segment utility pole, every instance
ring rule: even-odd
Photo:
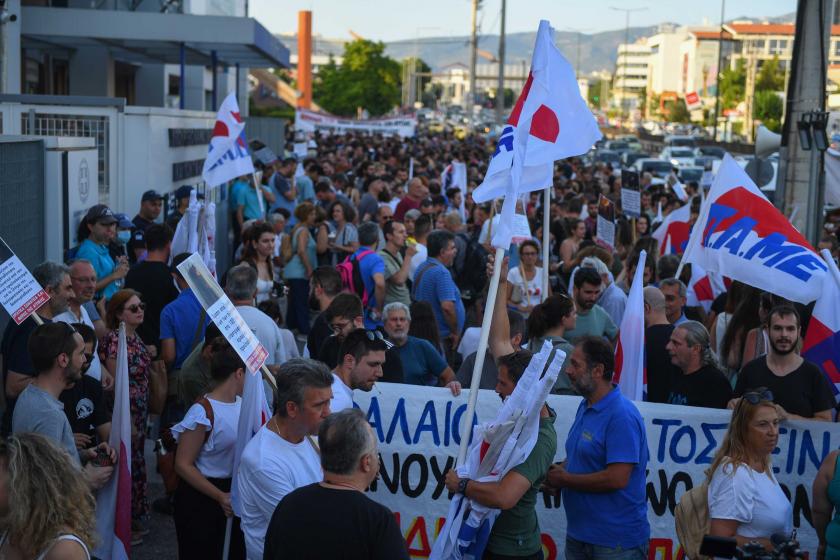
[[[648,9],[646,7],[634,8],[623,8],[612,6],[610,6],[610,9],[616,11],[623,11],[625,14],[625,30],[623,58],[623,65],[625,68],[624,72],[625,74],[622,79],[621,96],[620,102],[621,106],[621,123],[623,127],[627,117],[626,112],[626,72],[627,58],[629,47],[629,28],[630,12],[644,11]],[[621,62],[617,59],[617,66],[622,66]]]
[[[753,132],[754,122],[753,117],[756,75],[757,69],[757,56],[755,50],[755,46],[751,40],[745,43],[746,51],[745,105],[744,126],[743,132],[749,144],[753,141]]]
[[[496,111],[496,123],[500,125],[503,123],[504,109],[504,77],[505,55],[505,48],[506,4],[506,0],[501,0],[500,29],[500,35],[498,51],[498,62],[499,66],[495,109]]]
[[[469,128],[473,129],[473,107],[475,103],[476,95],[476,69],[477,45],[478,41],[477,34],[477,16],[480,0],[472,0],[471,19],[470,65],[469,92],[466,97],[468,106],[466,108],[469,120]]]
[[[721,0],[721,9],[720,24],[718,46],[718,53],[716,85],[715,103],[713,140],[717,141],[718,124],[720,100],[720,80],[722,73],[723,45],[725,4],[725,0]]]

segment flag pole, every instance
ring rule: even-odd
[[[541,301],[547,300],[549,289],[549,268],[550,258],[549,254],[550,232],[550,209],[551,187],[546,187],[544,191],[543,226],[543,238],[542,242],[543,264],[542,294]]]
[[[233,516],[226,518],[226,523],[224,543],[223,554],[223,560],[229,560],[229,552],[231,539]]]
[[[465,426],[461,436],[457,464],[461,465],[465,461],[473,425],[473,420],[485,355],[488,347],[489,334],[498,290],[500,282],[501,265],[505,252],[503,248],[496,248],[494,266],[487,297],[475,363],[473,369],[467,408],[464,418]]]

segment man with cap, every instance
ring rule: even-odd
[[[85,259],[90,262],[96,273],[97,282],[96,287],[98,297],[103,297],[107,301],[119,289],[118,282],[124,278],[128,271],[128,260],[125,256],[115,260],[109,252],[109,244],[116,239],[117,218],[108,206],[101,204],[91,207],[80,225],[78,236],[82,240],[76,255],[77,259]]]
[[[136,216],[132,220],[133,225],[131,241],[129,243],[129,257],[132,262],[137,262],[145,250],[145,232],[158,218],[162,212],[163,200],[163,196],[154,189],[142,193],[140,210]]]
[[[188,185],[184,185],[175,190],[176,207],[166,219],[166,224],[175,232],[178,223],[185,213],[189,205],[190,194],[193,188]],[[199,199],[203,198],[203,194],[198,194]]]

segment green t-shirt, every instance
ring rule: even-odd
[[[501,512],[492,528],[488,543],[487,550],[499,555],[514,556],[525,556],[534,554],[541,549],[541,535],[537,515],[535,509],[538,491],[555,456],[557,449],[557,438],[554,426],[556,414],[549,408],[549,417],[540,419],[540,426],[537,440],[533,450],[524,462],[512,469],[531,482],[531,486],[513,508]]]
[[[578,312],[575,329],[565,331],[565,336],[570,342],[574,343],[580,338],[587,336],[606,337],[610,339],[614,339],[618,332],[618,328],[604,309],[596,303],[589,312],[585,313]]]
[[[399,285],[392,281],[391,278],[394,274],[398,273],[402,266],[403,262],[403,258],[402,254],[392,255],[385,249],[378,252],[384,262],[386,286],[385,303],[386,305],[393,302],[400,302],[410,306],[411,302],[410,292],[406,283]]]

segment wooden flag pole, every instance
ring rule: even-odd
[[[549,249],[550,239],[550,209],[551,187],[546,187],[544,191],[543,226],[543,238],[542,242],[543,264],[542,294],[541,301],[546,301],[549,291],[549,275],[550,253]]]

